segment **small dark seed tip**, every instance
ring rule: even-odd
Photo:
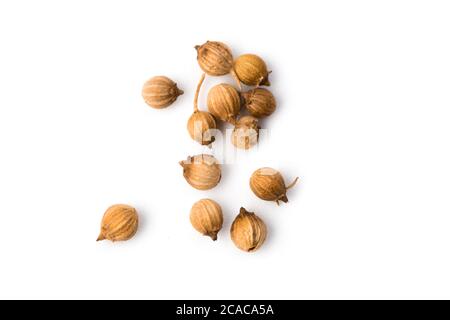
[[[213,241],[216,241],[217,239],[217,233],[212,233],[208,235]]]
[[[278,200],[280,200],[286,203],[288,202],[288,199],[286,195],[284,195]]]
[[[242,215],[249,214],[253,214],[253,213],[246,210],[245,208],[241,207],[240,209],[240,213],[238,214],[244,214]]]
[[[268,74],[260,83],[260,85],[265,86],[269,86],[271,85],[269,80],[268,78]]]

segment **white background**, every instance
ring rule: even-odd
[[[450,298],[450,143],[450,3],[444,1],[228,1],[1,1],[0,10],[0,298],[423,298]],[[201,73],[193,46],[208,40],[221,40],[230,45],[235,55],[249,52],[261,55],[273,71],[271,88],[279,103],[278,110],[261,125],[270,130],[270,137],[261,139],[260,147],[224,166],[222,182],[214,190],[201,192],[188,187],[177,161],[205,150],[190,139],[185,126],[192,109],[193,92]],[[129,203],[138,209],[142,222],[136,238],[124,243],[95,242],[104,210],[113,203]],[[252,171],[264,165],[279,169],[289,183],[298,174],[302,182],[288,193],[291,202],[279,206],[256,199],[247,185]],[[229,227],[241,205],[265,219],[269,229],[267,243],[254,255],[239,251],[230,240]],[[189,224],[190,205],[202,197],[214,198],[224,207],[225,223],[216,243],[200,235]],[[140,95],[143,81],[159,73],[173,78],[185,92],[173,106],[162,111],[146,107]],[[230,78],[206,79],[200,102],[203,109],[207,88]]]

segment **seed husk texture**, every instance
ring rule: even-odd
[[[232,224],[230,232],[233,243],[240,249],[247,252],[253,252],[259,249],[264,242],[266,238],[267,232],[267,228],[264,222],[253,212],[249,212],[241,206],[240,212],[235,219]]]
[[[244,101],[244,105],[248,112],[253,116],[257,118],[261,118],[266,117],[270,115],[275,111],[276,107],[276,102],[275,98],[272,93],[268,90],[264,88],[256,88],[242,93],[241,95]]]
[[[155,76],[146,82],[143,87],[142,91],[142,95],[146,103],[150,106],[154,108],[159,109],[165,108],[171,105],[178,97],[184,93],[183,91],[178,88],[176,83],[167,77],[165,76]]]
[[[205,78],[205,74],[202,74],[195,93],[194,100],[194,111],[188,120],[187,127],[189,134],[192,139],[196,141],[202,145],[210,145],[215,139],[213,130],[217,128],[216,120],[213,115],[208,112],[204,111],[200,111],[198,107],[198,98],[201,87]]]
[[[234,71],[239,80],[243,83],[249,86],[270,86],[269,77],[269,73],[270,73],[267,69],[266,63],[258,56],[253,54],[244,54],[239,56],[234,63]]]
[[[195,111],[188,120],[187,127],[189,134],[192,139],[196,141],[202,145],[210,145],[215,139],[213,129],[216,129],[217,127],[215,119],[211,113],[204,111]]]
[[[227,45],[221,42],[215,41],[208,41],[202,45],[194,46],[197,51],[197,60],[200,67],[205,73],[211,76],[221,76],[230,73],[233,67],[233,58],[231,50]]]
[[[123,241],[128,240],[134,236],[137,230],[138,226],[138,215],[136,209],[128,205],[122,204],[118,204],[110,207],[106,210],[102,219],[101,226],[101,230],[99,235],[97,241],[105,240],[106,239],[114,242],[117,241]]]
[[[286,195],[287,190],[294,186],[298,182],[298,177],[288,186],[286,186],[283,177],[281,173],[272,168],[268,167],[264,167],[256,170],[252,175],[250,179],[250,187],[256,196],[263,200],[270,201],[274,201],[279,205],[279,201],[288,202],[288,199]]]
[[[217,85],[210,89],[207,98],[207,104],[209,112],[214,115],[217,119],[224,121],[233,123],[240,110],[241,106],[241,101],[239,93],[234,87],[226,83],[222,83]]]
[[[190,185],[196,189],[201,190],[206,190],[214,188],[221,180],[221,167],[217,160],[214,156],[205,154],[201,154],[186,158],[188,159],[180,162],[180,164],[183,168],[183,175],[186,180]]]
[[[237,120],[231,136],[231,140],[233,145],[238,148],[243,149],[248,149],[257,144],[259,136],[259,132],[258,119],[252,116],[243,116]]]
[[[197,231],[206,236],[209,236],[213,241],[217,240],[217,235],[222,227],[223,223],[223,216],[221,207],[218,203],[211,199],[202,199],[193,204],[190,213],[190,220],[192,225]]]

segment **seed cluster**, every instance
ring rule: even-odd
[[[220,122],[227,122],[234,126],[231,136],[231,143],[237,148],[246,150],[256,145],[259,137],[259,119],[270,116],[276,109],[276,99],[270,91],[262,86],[270,86],[269,77],[270,72],[264,60],[255,54],[243,54],[234,59],[231,49],[226,44],[216,41],[208,41],[201,45],[195,46],[199,67],[203,71],[194,96],[194,109],[187,122],[187,129],[190,137],[201,145],[212,147],[215,140],[215,134]],[[247,252],[253,252],[261,247],[267,237],[267,226],[259,216],[241,207],[230,228],[230,236],[236,247]],[[179,162],[183,170],[183,176],[188,184],[198,190],[209,190],[218,185],[222,177],[221,166],[214,156],[206,154],[197,154]],[[115,205],[107,209],[102,220],[99,240],[123,241],[132,238],[138,229],[138,213],[133,207],[126,205]],[[251,175],[249,184],[250,188],[257,197],[265,201],[288,202],[287,191],[295,185],[298,178],[287,186],[281,173],[271,168],[266,167],[258,169]],[[190,221],[194,229],[215,241],[223,225],[224,217],[221,206],[212,199],[204,198],[194,203],[190,212]],[[174,81],[165,76],[156,76],[147,81],[143,86],[142,93],[145,102],[150,106],[157,109],[165,108],[174,103],[183,92]],[[221,76],[231,74],[237,83],[237,88],[227,83],[220,83],[209,90],[207,98],[207,110],[200,110],[198,106],[198,98],[206,75],[211,76]],[[248,114],[241,114],[242,108]],[[243,86],[250,87],[244,91]]]
[[[198,94],[205,75],[201,79],[194,100],[194,114],[188,121],[188,128],[191,138],[205,146],[215,141],[210,129],[217,129],[217,121],[227,122],[236,126],[230,141],[236,148],[248,149],[257,144],[259,136],[259,119],[270,115],[276,110],[276,100],[272,93],[267,89],[260,86],[270,86],[269,77],[270,71],[262,58],[254,54],[245,54],[238,56],[234,61],[231,49],[225,43],[214,41],[208,41],[204,44],[194,47],[197,51],[197,61],[202,71],[209,76],[218,76],[230,74],[234,77],[237,83],[238,89],[227,83],[220,83],[209,90],[207,97],[207,109],[210,115],[215,118],[216,122],[206,121],[206,113],[199,119],[196,127],[192,124],[194,115],[199,112],[197,104]],[[253,119],[245,115],[240,116],[242,106]],[[243,85],[250,86],[246,92],[242,90]]]

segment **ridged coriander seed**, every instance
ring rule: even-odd
[[[256,88],[242,93],[241,95],[244,101],[244,105],[247,110],[251,115],[255,117],[260,118],[266,117],[270,115],[275,111],[276,107],[276,102],[275,98],[272,93],[268,90],[264,88]]]
[[[174,81],[165,76],[155,76],[146,82],[143,87],[142,91],[142,95],[146,103],[150,106],[154,108],[159,109],[165,108],[171,105],[178,97],[184,93],[183,90],[179,89]]]
[[[231,141],[234,146],[241,149],[248,149],[257,144],[259,137],[259,132],[258,119],[252,116],[243,116],[238,119],[235,124],[235,128],[233,130],[231,137]]]
[[[217,85],[210,89],[207,98],[207,104],[209,112],[216,118],[226,122],[234,123],[237,116],[240,110],[241,106],[241,101],[239,93],[233,86],[225,83]]]
[[[260,248],[264,242],[266,238],[267,232],[267,228],[264,222],[253,212],[249,212],[241,206],[240,212],[233,222],[230,230],[231,238],[235,245],[240,249],[247,252],[253,252]]]
[[[192,225],[197,231],[206,236],[209,236],[213,241],[217,240],[217,235],[222,227],[223,223],[223,217],[222,210],[219,204],[213,200],[209,199],[202,199],[193,204],[190,213],[190,220]]]
[[[245,54],[238,57],[234,63],[234,71],[239,80],[243,83],[249,86],[271,86],[268,78],[270,73],[267,69],[266,63],[258,56],[253,54]]]
[[[216,121],[214,117],[211,113],[204,111],[200,111],[198,108],[198,98],[199,92],[205,77],[205,74],[203,74],[197,87],[194,100],[194,111],[188,120],[187,127],[189,134],[192,139],[196,141],[202,145],[210,145],[215,139],[214,135],[214,131],[217,127]]]
[[[231,50],[227,45],[221,42],[215,41],[208,41],[201,45],[194,46],[197,51],[197,60],[200,67],[206,74],[213,76],[221,76],[230,73],[233,67],[233,58]]]
[[[190,185],[196,189],[201,190],[206,190],[214,188],[220,181],[221,177],[221,167],[217,160],[214,156],[205,154],[201,154],[190,157],[186,160],[178,162],[183,168],[183,175],[186,180]]]
[[[274,201],[279,205],[279,201],[288,202],[288,199],[286,195],[287,190],[293,187],[297,182],[299,178],[297,177],[290,185],[286,186],[284,180],[282,176],[279,172],[272,168],[266,167],[255,170],[250,179],[250,187],[256,196],[263,200],[270,201]]]
[[[136,209],[128,205],[121,204],[117,204],[110,207],[106,210],[102,219],[101,226],[101,230],[99,235],[96,241],[100,241],[106,239],[112,241],[124,241],[129,239],[133,237],[137,231],[138,225],[138,215]]]

